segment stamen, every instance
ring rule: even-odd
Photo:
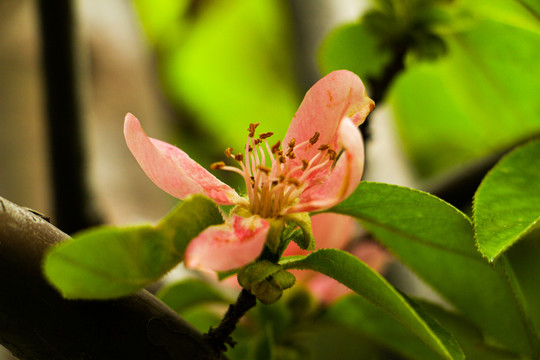
[[[257,168],[258,169],[262,171],[267,175],[270,173],[271,169],[272,168],[266,167],[268,166],[258,165]]]
[[[311,166],[301,175],[300,180],[300,181],[304,181],[313,173],[319,170],[319,169],[323,169],[323,168],[328,166],[328,162],[331,160],[326,160],[314,166],[313,165]]]
[[[275,157],[273,155],[272,149],[270,147],[268,143],[268,141],[264,140],[264,141],[270,160],[272,168],[275,162]]]
[[[259,139],[263,140],[264,139],[271,137],[273,134],[273,132],[265,132],[267,133],[263,133],[259,134]]]
[[[249,133],[249,137],[252,138],[254,137],[255,130],[260,123],[251,123],[248,128]]]
[[[294,138],[292,138],[289,143],[288,145],[290,149],[294,149],[294,148],[296,144],[296,139]]]
[[[328,172],[326,168],[333,166],[339,157],[329,144],[318,145],[318,151],[312,158],[292,161],[297,158],[295,153],[307,149],[319,142],[321,134],[317,131],[307,140],[297,143],[296,138],[291,138],[286,149],[284,144],[281,150],[281,140],[271,146],[267,139],[275,134],[271,132],[260,133],[255,139],[255,131],[260,123],[251,123],[248,128],[249,135],[242,153],[234,154],[231,146],[225,149],[226,158],[232,158],[237,162],[237,166],[228,166],[222,161],[214,163],[209,167],[213,170],[218,169],[235,172],[242,176],[246,184],[250,211],[263,217],[270,217],[282,215],[287,207],[291,205],[304,190],[320,183],[327,177]]]
[[[220,162],[216,162],[210,165],[210,169],[214,170],[219,169],[221,169],[227,165],[222,161],[218,161]]]
[[[330,149],[328,149],[327,154],[329,155],[329,159],[332,161],[336,160],[337,154],[334,150]]]
[[[300,181],[297,179],[293,178],[289,178],[287,181],[288,184],[290,185],[294,185],[298,187],[302,186],[301,185]]]
[[[320,133],[316,131],[312,138],[309,139],[309,142],[313,145],[317,142],[320,136]]]
[[[319,145],[318,150],[323,151],[324,151],[330,148],[331,147],[327,144],[324,144],[320,146]]]

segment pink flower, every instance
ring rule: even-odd
[[[237,162],[238,167],[227,165],[223,162],[212,164],[211,168],[236,172],[245,179],[247,195],[243,197],[229,186],[220,181],[178,148],[158,140],[147,137],[137,119],[131,114],[126,114],[124,130],[127,145],[144,171],[156,185],[173,196],[182,199],[193,194],[204,194],[221,205],[238,205],[239,211],[223,224],[209,227],[191,242],[186,251],[185,260],[187,266],[209,268],[215,270],[226,270],[242,266],[254,260],[263,248],[270,226],[268,219],[285,218],[292,213],[323,210],[331,207],[348,197],[357,186],[362,176],[364,156],[362,139],[357,127],[374,107],[373,101],[367,96],[361,80],[353,73],[344,70],[333,72],[319,81],[308,91],[285,136],[282,151],[280,141],[271,146],[267,140],[273,133],[255,134],[258,123],[250,124],[248,138],[242,153],[233,154],[231,147],[226,150],[226,155]]]
[[[318,248],[331,248],[344,249],[349,246],[355,235],[356,229],[356,224],[354,219],[348,216],[331,213],[323,213],[312,216],[312,222],[313,232]],[[334,301],[344,295],[352,293],[350,289],[331,278],[319,273],[313,271],[299,270],[293,271],[298,283],[303,283],[317,299],[325,303],[329,303]],[[361,242],[352,249],[351,253],[356,256],[374,270],[378,272],[383,271],[391,260],[391,256],[385,249],[375,242]],[[284,253],[285,256],[300,255],[306,255],[310,253],[299,248],[296,244],[291,243]]]

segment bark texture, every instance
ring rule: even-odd
[[[2,290],[0,294],[0,343],[21,359],[116,359],[196,359],[201,360],[219,358],[206,343],[202,335],[146,290],[123,298],[107,301],[79,301],[63,299],[45,280],[41,271],[42,259],[48,248],[69,237],[41,217],[0,197],[0,284]]]

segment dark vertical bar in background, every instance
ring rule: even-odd
[[[53,192],[54,210],[54,222],[62,230],[69,233],[97,224],[97,216],[93,212],[89,200],[89,194],[85,170],[86,170],[81,129],[82,120],[81,99],[77,73],[75,34],[76,34],[73,4],[72,0],[37,0],[40,34],[42,45],[42,59],[44,78],[45,101]]]

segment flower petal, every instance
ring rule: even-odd
[[[387,265],[393,261],[392,255],[383,247],[379,244],[374,241],[363,241],[358,244],[352,249],[351,253],[357,257],[365,263],[371,268],[375,271],[381,273],[387,268]]]
[[[315,273],[313,277],[306,284],[308,288],[317,299],[326,304],[332,303],[339,298],[343,296],[354,292],[345,286],[332,278],[331,278],[319,273]]]
[[[312,216],[311,219],[312,229],[315,240],[316,249],[325,248],[333,248],[342,249],[353,239],[355,231],[355,221],[352,217],[344,215],[332,213],[323,213]],[[301,255],[309,254],[309,251],[300,249],[296,243],[291,242],[283,254],[284,256]]]
[[[327,144],[337,148],[337,131],[341,120],[345,117],[349,117],[356,126],[363,122],[370,111],[374,109],[374,103],[366,94],[365,88],[359,77],[350,71],[340,70],[329,74],[317,82],[307,93],[293,119],[283,142],[284,146],[294,137],[297,144],[312,138],[316,131],[321,135],[316,145],[303,148],[295,151],[297,158],[310,160],[316,153],[318,145]]]
[[[235,204],[242,201],[241,197],[230,187],[216,178],[181,150],[167,143],[148,137],[145,133],[136,117],[128,113],[125,118],[124,133],[128,147],[143,170],[156,185],[171,195],[179,199],[183,199],[192,194],[205,194],[221,205]]]
[[[253,216],[246,218],[235,215],[225,224],[212,226],[200,233],[196,238],[191,241],[186,250],[185,255],[185,266],[189,268],[202,268],[211,269],[217,271],[224,271],[238,268],[247,264],[256,259],[263,249],[269,229],[269,223],[258,216]]]
[[[338,130],[338,138],[339,142],[345,149],[338,160],[336,165],[329,175],[327,180],[308,189],[301,194],[299,203],[287,209],[286,213],[300,212],[322,210],[329,208],[339,203],[351,194],[357,187],[362,177],[364,161],[364,150],[362,136],[350,118],[344,118],[341,123]]]

